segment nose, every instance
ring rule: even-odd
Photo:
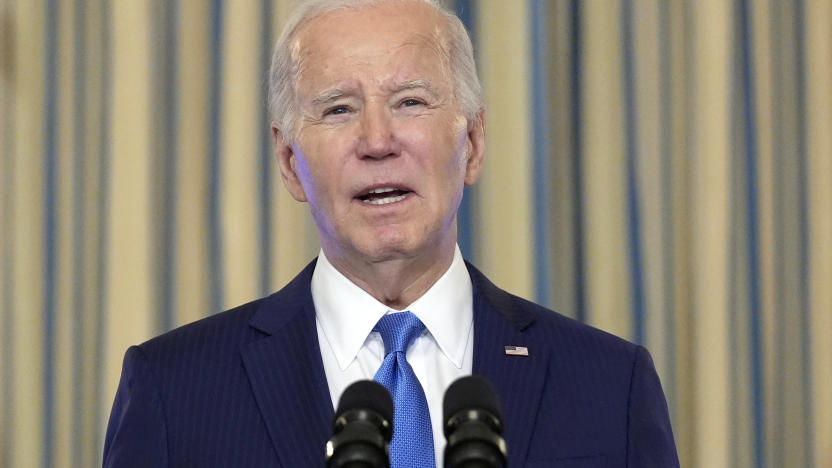
[[[395,140],[393,132],[392,117],[388,109],[380,105],[368,105],[364,110],[361,123],[361,136],[360,155],[364,158],[380,159],[396,155]]]

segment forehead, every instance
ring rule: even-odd
[[[346,74],[354,73],[364,74],[376,81],[420,78],[422,74],[443,73],[448,69],[447,35],[444,29],[444,23],[438,12],[424,3],[412,1],[397,1],[352,8],[339,9],[313,18],[300,27],[291,45],[294,59],[298,66],[297,84],[300,88],[315,87],[323,82],[350,78]]]

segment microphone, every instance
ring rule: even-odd
[[[389,446],[393,430],[393,401],[387,389],[379,383],[369,380],[362,380],[351,384],[342,394],[333,421],[333,435],[326,445],[327,468],[389,468]]]
[[[501,435],[503,428],[502,416],[499,406],[499,401],[493,387],[485,378],[473,375],[457,379],[446,391],[443,402],[444,432],[447,439],[444,455],[444,468],[497,468],[505,466],[507,458],[507,450],[505,442]]]

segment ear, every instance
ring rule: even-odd
[[[479,112],[475,118],[468,123],[467,136],[468,152],[466,166],[465,185],[472,186],[478,179],[481,172],[484,158],[485,142],[485,111],[484,109]]]
[[[295,200],[302,202],[306,202],[307,198],[304,191],[297,173],[297,165],[295,153],[292,145],[288,142],[275,121],[271,125],[275,155],[284,184],[288,191]]]

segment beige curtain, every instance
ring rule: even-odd
[[[472,31],[486,93],[488,134],[485,172],[479,184],[467,193],[460,219],[460,241],[464,254],[506,289],[649,347],[667,394],[682,464],[687,467],[832,467],[832,87],[832,0],[459,0],[451,3]],[[306,209],[285,194],[269,150],[268,120],[264,105],[265,75],[271,46],[292,0],[0,0],[0,457],[0,467],[100,465],[104,430],[126,347],[174,327],[269,293],[286,282],[318,252],[317,234]]]

